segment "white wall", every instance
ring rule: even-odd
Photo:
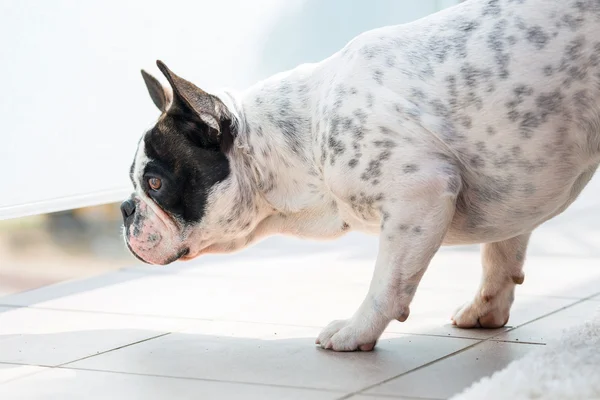
[[[55,210],[120,199],[129,190],[128,171],[138,139],[158,115],[145,90],[138,70],[143,67],[155,73],[154,59],[162,59],[176,72],[208,90],[223,86],[240,89],[272,73],[306,61],[318,61],[335,51],[359,32],[379,26],[411,21],[457,1],[453,0],[316,0],[127,1],[123,0],[85,1],[72,0],[5,1],[0,2],[0,75],[2,91],[0,98],[0,167],[3,172],[0,193],[0,218]]]

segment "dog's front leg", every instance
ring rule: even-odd
[[[387,326],[393,319],[406,320],[409,314],[409,307],[418,285],[430,261],[440,246],[454,214],[457,187],[455,175],[442,173],[427,177],[422,176],[412,182],[410,186],[386,195],[381,206],[382,222],[378,256],[368,294],[351,319],[334,321],[321,332],[316,341],[321,347],[337,351],[372,350],[376,342]]]

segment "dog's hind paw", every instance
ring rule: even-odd
[[[510,314],[510,308],[512,304],[512,291],[507,290],[495,296],[486,296],[482,293],[470,302],[458,308],[451,318],[453,324],[460,328],[500,328],[507,324]]]

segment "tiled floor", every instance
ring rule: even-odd
[[[590,214],[577,209],[560,222],[543,227],[533,239],[526,270],[525,284],[519,287],[509,326],[498,330],[460,330],[451,326],[448,319],[454,308],[472,297],[479,281],[479,256],[477,248],[444,249],[436,256],[419,289],[407,323],[392,323],[373,353],[335,353],[317,348],[313,342],[320,329],[331,320],[350,316],[367,291],[376,249],[376,239],[353,234],[335,243],[319,244],[276,238],[235,256],[208,257],[191,264],[180,264],[165,268],[133,268],[82,281],[70,282],[0,298],[0,399],[307,399],[445,399],[557,336],[563,329],[581,322],[600,307],[600,251],[595,250],[599,241],[600,224],[588,225]]]

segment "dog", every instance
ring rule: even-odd
[[[405,321],[418,285],[433,256],[442,245],[481,244],[483,272],[480,287],[473,300],[457,309],[451,321],[460,328],[497,328],[507,324],[516,286],[524,282],[523,267],[530,235],[536,227],[567,209],[594,175],[600,161],[600,0],[470,0],[408,24],[380,28],[362,33],[329,58],[275,75],[237,94],[226,90],[211,95],[171,71],[162,61],[156,63],[169,84],[164,86],[147,72],[141,71],[150,95],[161,114],[156,124],[141,139],[129,174],[135,191],[121,206],[124,222],[123,234],[130,251],[144,262],[161,265],[210,253],[231,253],[245,248],[266,237],[279,234],[309,239],[335,239],[352,230],[379,236],[379,249],[368,294],[353,316],[327,325],[315,341],[320,347],[337,351],[371,351],[391,320]]]

